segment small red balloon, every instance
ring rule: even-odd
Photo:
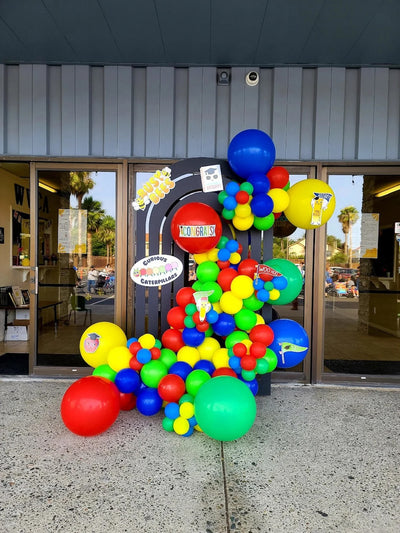
[[[137,341],[133,341],[129,346],[129,351],[130,351],[132,355],[136,355],[137,352],[142,348],[141,344]]]
[[[246,204],[249,200],[249,195],[246,191],[242,190],[240,190],[235,196],[236,201],[240,204]]]
[[[124,393],[120,392],[120,409],[124,411],[128,411],[133,410],[136,406],[136,396],[132,393]]]
[[[181,207],[174,215],[171,222],[171,233],[174,240],[179,247],[185,251],[194,254],[207,252],[216,246],[219,241],[222,234],[222,222],[217,212],[211,207],[206,204],[198,202],[192,202]]]
[[[178,352],[181,347],[186,346],[182,338],[182,333],[178,330],[174,329],[166,330],[162,336],[161,340],[163,347],[170,349],[175,352]]]
[[[240,362],[240,366],[241,366],[243,370],[249,370],[247,371],[254,370],[256,367],[256,358],[250,355],[246,355],[241,358]]]
[[[238,269],[238,273],[241,275],[245,275],[253,279],[257,269],[258,263],[256,260],[249,258],[250,259],[245,259],[239,263]]]
[[[176,301],[178,305],[184,309],[189,303],[195,303],[195,300],[193,295],[195,291],[195,290],[190,287],[183,287],[177,292],[176,297]],[[181,328],[176,328],[179,329]]]
[[[186,314],[184,308],[180,306],[176,306],[169,310],[167,314],[167,321],[170,326],[176,329],[184,329],[185,326],[184,321]]]
[[[255,326],[254,326],[250,332],[249,336],[250,340],[254,343],[259,342],[265,345],[265,346],[269,346],[273,341],[274,337],[274,333],[271,327],[266,324],[260,324]]]
[[[266,353],[266,349],[267,349],[265,344],[260,342],[253,342],[251,346],[250,347],[250,355],[251,355],[256,358],[260,358],[264,357]]]
[[[178,402],[181,397],[185,392],[185,381],[179,376],[175,374],[166,374],[160,381],[157,389],[159,395],[164,401],[171,402]]]
[[[284,167],[277,166],[270,169],[267,174],[266,174],[270,182],[270,188],[282,188],[286,186],[289,180],[289,173]]]
[[[143,364],[138,361],[136,355],[137,354],[133,355],[129,362],[129,367],[134,370],[139,371],[140,371],[143,366]]]
[[[150,349],[151,355],[152,360],[159,359],[161,355],[161,350],[159,348],[155,347],[154,347]]]
[[[105,431],[114,423],[118,416],[120,409],[120,400],[118,388],[112,381],[98,376],[87,376],[76,381],[68,388],[63,397],[61,404],[61,417],[66,427],[72,432],[81,436],[92,436],[97,435]]]
[[[230,266],[230,262],[229,260],[227,261],[217,261],[217,265],[220,269],[220,270],[231,267]]]
[[[235,371],[229,367],[222,367],[217,369],[212,373],[212,377],[223,376],[231,376],[236,378],[238,377]]]
[[[238,275],[238,271],[232,268],[228,268],[221,270],[219,274],[218,275],[217,282],[220,286],[224,292],[226,292],[230,291],[231,284],[234,278]]]
[[[245,344],[241,343],[238,343],[234,345],[232,349],[233,352],[236,357],[243,357],[247,352],[247,348]]]
[[[206,321],[202,322],[200,322],[200,323],[196,325],[196,329],[201,332],[206,332],[209,328],[209,323]]]

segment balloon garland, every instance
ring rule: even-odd
[[[127,339],[120,327],[107,322],[99,322],[86,329],[81,338],[80,351],[83,358],[93,369],[93,374],[72,384],[65,393],[61,405],[61,416],[67,428],[78,435],[92,436],[103,432],[115,422],[119,411],[137,409],[143,416],[152,416],[163,411],[162,427],[165,431],[188,437],[198,430],[217,440],[226,441],[238,439],[250,429],[256,417],[255,395],[258,391],[257,376],[271,372],[276,368],[290,368],[300,363],[307,355],[309,343],[306,331],[294,320],[278,319],[266,324],[260,312],[265,304],[284,305],[294,300],[300,293],[303,281],[299,269],[292,262],[282,259],[272,259],[260,265],[254,258],[242,258],[242,246],[235,240],[223,235],[220,215],[208,205],[195,202],[177,209],[171,223],[171,233],[174,240],[183,250],[192,253],[196,264],[196,280],[192,287],[184,287],[177,292],[174,305],[167,313],[168,328],[158,340],[149,332],[137,338]],[[291,224],[304,229],[312,229],[326,223],[334,211],[335,201],[333,192],[328,185],[318,180],[304,180],[290,187],[288,172],[282,167],[274,166],[275,148],[271,138],[264,132],[255,129],[242,131],[232,139],[228,149],[228,160],[231,167],[244,181],[240,184],[231,180],[218,195],[222,217],[240,231],[247,231],[252,227],[261,231],[269,230],[283,211]]]

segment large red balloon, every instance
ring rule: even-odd
[[[186,317],[186,313],[183,307],[177,306],[170,309],[167,314],[167,321],[170,326],[176,329],[184,329],[185,327],[184,320]]]
[[[81,436],[93,436],[101,433],[108,429],[117,419],[120,409],[120,394],[115,384],[107,379],[99,376],[87,376],[76,381],[69,387],[65,393],[61,403],[61,416],[66,427],[72,432]]]
[[[194,295],[195,291],[195,290],[190,287],[181,287],[183,288],[179,289],[176,295],[176,301],[178,305],[184,309],[189,303],[195,303]]]
[[[217,282],[220,286],[224,292],[226,292],[230,291],[231,284],[233,280],[237,275],[238,277],[238,271],[232,268],[227,268],[222,270],[221,270],[219,274],[218,275]]]
[[[175,374],[168,374],[160,380],[158,387],[158,393],[161,398],[165,401],[170,402],[177,402],[185,392],[186,388],[185,385],[185,381],[179,376]]]
[[[259,342],[266,346],[268,346],[273,342],[274,338],[274,333],[271,327],[266,324],[258,324],[251,329],[249,336],[250,340],[254,343]]]
[[[238,273],[241,275],[245,275],[252,278],[253,280],[257,269],[258,262],[254,259],[248,258],[249,259],[245,259],[239,263],[238,268]]]
[[[174,352],[178,352],[181,347],[186,346],[182,338],[182,334],[180,330],[174,329],[169,329],[164,332],[161,338],[162,346],[169,349]]]
[[[290,177],[288,172],[285,168],[278,166],[272,168],[268,171],[267,176],[270,182],[270,188],[282,188],[286,186],[288,182]]]
[[[216,246],[219,241],[222,234],[222,225],[220,217],[214,209],[204,203],[194,202],[182,206],[174,215],[171,222],[171,233],[174,240],[182,250],[195,254],[207,252]]]

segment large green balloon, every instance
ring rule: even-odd
[[[278,258],[274,259],[270,259],[264,263],[283,275],[287,279],[288,283],[287,288],[280,290],[280,295],[278,299],[268,301],[269,304],[276,305],[284,305],[291,302],[300,294],[303,284],[303,277],[298,267],[293,263],[285,259]]]
[[[249,388],[245,383],[238,379],[230,376],[219,376],[211,379],[202,385],[197,394],[194,401],[195,417],[199,426],[205,434],[214,439],[221,441],[230,441],[235,440],[241,437],[249,431],[253,424],[256,416],[256,404],[254,396]]]

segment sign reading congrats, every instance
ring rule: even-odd
[[[183,270],[183,265],[181,261],[175,257],[168,255],[154,255],[143,258],[132,267],[130,274],[132,280],[136,283],[143,286],[155,286],[164,285],[170,283],[180,276]]]
[[[191,237],[197,238],[196,237],[200,238],[205,237],[216,237],[216,225],[179,225],[179,237],[188,237],[193,238]]]

